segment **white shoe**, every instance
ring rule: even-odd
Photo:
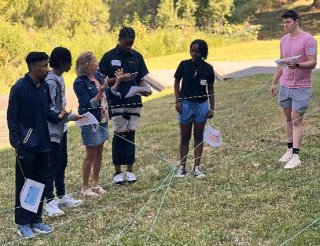
[[[122,173],[118,173],[120,174],[115,175],[113,179],[115,184],[120,185],[122,185],[124,182],[124,178]]]
[[[64,215],[64,213],[60,208],[59,210],[58,203],[54,200],[52,200],[52,201],[46,204],[45,211],[44,210],[45,215],[46,215],[50,217],[59,216]]]
[[[129,182],[129,183],[133,183],[137,181],[135,174],[132,172],[127,171],[125,175],[125,180]]]
[[[293,169],[301,165],[301,162],[298,154],[293,154],[291,159],[287,162],[284,168],[287,169]]]
[[[196,165],[198,166],[194,166],[194,170],[193,175],[198,178],[204,178],[207,176],[203,173],[202,172],[200,166]]]
[[[292,155],[292,151],[293,149],[291,148],[289,149],[287,149],[287,150],[283,156],[279,159],[279,162],[281,162],[285,163],[289,161],[291,159]]]
[[[61,208],[75,207],[80,205],[84,201],[76,199],[75,199],[67,194],[66,193],[63,197],[58,200],[58,207]]]

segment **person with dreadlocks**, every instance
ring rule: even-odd
[[[135,161],[135,133],[140,115],[142,105],[141,100],[141,96],[137,95],[130,97],[126,97],[129,91],[132,86],[139,86],[147,88],[148,92],[140,92],[141,95],[146,96],[152,94],[143,78],[149,73],[142,55],[132,48],[135,38],[135,31],[130,27],[123,27],[119,33],[118,42],[117,46],[104,54],[100,62],[100,72],[108,77],[108,83],[111,88],[109,95],[111,114],[113,124],[114,134],[112,144],[112,158],[115,169],[114,180],[115,184],[120,185],[127,181],[131,184],[137,180],[133,170],[133,165]],[[121,82],[116,82],[116,78],[122,74],[130,74]],[[127,172],[121,173],[121,165],[127,165]]]
[[[187,174],[186,163],[189,150],[189,145],[193,125],[194,137],[194,149],[195,161],[193,169],[193,175],[200,178],[205,177],[200,168],[200,164],[203,148],[203,137],[204,129],[207,119],[213,117],[215,108],[214,89],[214,72],[213,67],[209,63],[205,62],[208,54],[208,48],[207,43],[203,40],[197,39],[192,42],[190,46],[190,51],[191,59],[181,61],[174,75],[175,80],[174,85],[175,96],[176,100],[175,109],[179,113],[178,117],[180,125],[180,133],[181,137],[180,142],[180,166],[177,171],[176,177],[185,177]],[[210,109],[208,102],[208,93],[209,95]],[[182,79],[181,88],[180,86],[180,82]]]

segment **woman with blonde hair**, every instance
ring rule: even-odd
[[[77,77],[74,82],[73,87],[75,93],[78,99],[79,106],[78,111],[80,115],[89,112],[96,118],[100,125],[89,125],[81,126],[81,134],[83,143],[85,147],[85,155],[82,167],[83,174],[81,194],[87,197],[95,197],[106,192],[99,184],[99,178],[102,160],[103,142],[109,138],[108,131],[108,115],[106,89],[108,84],[107,79],[97,71],[99,68],[99,64],[93,52],[88,51],[81,54],[76,61],[76,69]],[[93,174],[92,181],[92,186],[89,185],[89,177],[92,169]]]

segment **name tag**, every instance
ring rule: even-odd
[[[204,85],[203,86],[207,85],[207,80],[202,80],[204,79],[200,80],[200,85]]]
[[[119,60],[111,60],[111,65],[113,66],[117,66],[121,67],[121,61]]]

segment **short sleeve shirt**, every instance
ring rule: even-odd
[[[130,53],[124,54],[118,46],[117,47],[105,53],[101,60],[99,65],[100,67],[99,71],[106,76],[110,78],[115,78],[115,71],[121,68],[123,69],[124,73],[138,73],[134,80],[120,84],[118,90],[121,95],[121,97],[113,95],[112,93],[109,93],[110,104],[112,108],[123,107],[142,107],[141,96],[136,96],[125,98],[132,85],[133,86],[137,86],[145,75],[149,73],[142,55],[138,52],[132,49]]]
[[[282,37],[280,43],[280,48],[283,58],[289,58],[295,56],[300,56],[296,62],[305,62],[309,59],[306,57],[312,55],[317,56],[317,41],[308,33],[301,31],[298,35],[293,37],[289,34]],[[291,88],[296,88],[311,87],[311,79],[312,69],[291,69],[284,66],[282,75],[280,79],[280,84],[286,87]]]
[[[179,97],[193,102],[203,102],[207,101],[207,84],[213,84],[215,79],[214,76],[214,70],[212,66],[208,63],[204,61],[197,65],[193,63],[191,59],[185,60],[180,63],[175,73],[174,78],[180,83],[181,79],[182,81],[181,88],[180,92]]]

